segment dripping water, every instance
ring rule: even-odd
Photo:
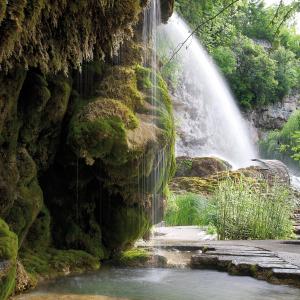
[[[156,122],[157,118],[157,110],[156,106],[157,92],[157,76],[156,72],[158,63],[157,58],[158,33],[158,28],[161,23],[161,7],[160,0],[151,0],[148,6],[144,10],[143,34],[144,54],[144,67],[150,67],[152,71],[151,74],[152,87],[151,92],[151,101],[153,122]],[[153,183],[158,183],[161,177],[162,167],[164,160],[164,151],[163,150],[155,152],[155,157],[153,165],[153,170],[152,178],[149,180]],[[152,195],[151,212],[151,216],[153,225],[158,222],[159,217],[157,213],[159,209],[159,204],[161,201],[161,193],[155,187]],[[144,183],[142,187],[147,189],[147,183]],[[148,162],[143,162],[144,167]],[[146,194],[145,189],[141,194]]]
[[[243,167],[251,164],[251,159],[256,158],[257,156],[256,150],[251,141],[250,134],[232,95],[225,81],[219,72],[211,57],[205,51],[198,40],[193,36],[176,56],[178,83],[175,87],[173,98],[174,103],[175,117],[177,121],[177,129],[176,156],[217,156],[223,158],[231,163],[235,167]],[[185,22],[175,13],[166,25],[161,26],[160,35],[160,40],[167,44],[168,55],[171,55],[175,48],[187,38],[190,34],[191,30]]]

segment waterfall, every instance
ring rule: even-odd
[[[256,149],[251,142],[250,135],[245,122],[225,81],[222,77],[212,59],[203,48],[195,36],[193,36],[180,51],[175,57],[177,68],[178,84],[174,87],[173,98],[175,114],[175,118],[177,125],[176,155],[180,156],[184,155],[193,157],[198,156],[217,156],[223,158],[233,164],[234,167],[240,167],[250,165],[251,159],[257,157]],[[171,18],[167,24],[160,27],[160,39],[169,52],[169,57],[176,47],[186,39],[190,34],[191,30],[185,22],[175,13]]]

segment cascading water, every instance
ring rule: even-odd
[[[255,148],[251,142],[250,136],[245,123],[235,103],[230,91],[220,73],[212,60],[203,48],[198,40],[193,36],[176,56],[176,62],[179,66],[178,74],[180,73],[178,83],[173,94],[175,115],[175,120],[177,120],[177,131],[176,152],[177,156],[185,155],[190,156],[216,156],[221,157],[232,163],[234,167],[240,167],[250,165],[250,161],[257,156]],[[166,25],[160,26],[160,39],[169,49],[169,55],[171,55],[173,50],[190,35],[191,31],[185,22],[175,13]]]

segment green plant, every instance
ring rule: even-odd
[[[252,185],[242,177],[237,180],[228,179],[224,181],[220,182],[212,198],[216,212],[215,225],[220,239],[282,239],[292,237],[293,225],[291,218],[293,207],[289,188],[276,182],[271,186],[266,183],[261,183]]]
[[[197,225],[202,226],[209,225],[213,225],[213,221],[215,217],[215,212],[208,199],[200,195],[196,194],[188,193],[189,194],[177,195],[170,195],[168,201],[168,206],[166,211],[165,220],[168,226],[180,226]]]

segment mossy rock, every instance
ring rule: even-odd
[[[51,227],[50,229],[51,218],[48,209],[44,206],[38,214],[34,222],[31,226],[27,234],[23,244],[24,247],[27,248],[38,251],[44,251],[50,246],[51,242]]]
[[[213,157],[196,157],[192,158],[190,157],[182,156],[176,158],[176,163],[177,167],[176,170],[175,177],[205,177],[221,172],[231,170],[231,165],[225,161],[219,158]]]
[[[104,98],[110,98],[117,99],[131,109],[134,110],[139,107],[143,104],[143,96],[137,87],[137,82],[135,69],[131,67],[118,66],[114,66],[107,70],[103,80],[101,82],[98,87],[94,87],[97,94]]]
[[[26,79],[22,88],[18,105],[18,111],[19,117],[22,121],[20,127],[20,131],[18,139],[19,143],[23,145],[34,159],[39,171],[47,169],[54,159],[58,147],[62,124],[64,118],[68,107],[71,90],[71,80],[62,74],[50,75],[47,76],[31,70],[27,74]]]
[[[17,196],[14,202],[13,206],[10,210],[6,219],[8,223],[14,232],[18,235],[19,241],[19,245],[21,245],[30,227],[39,213],[43,206],[43,193],[38,181],[37,176],[37,169],[35,163],[25,148],[20,148],[17,153],[17,165],[19,172],[19,180],[17,186]]]
[[[102,224],[103,230],[103,242],[106,247],[115,251],[118,252],[122,250],[131,248],[136,240],[144,236],[151,226],[151,221],[142,208],[134,207],[127,207],[119,204],[115,204],[113,210],[107,210]]]
[[[102,98],[97,98],[96,100],[87,104],[71,122],[68,141],[75,153],[77,152],[80,157],[85,158],[87,164],[93,164],[95,159],[100,158],[108,163],[117,165],[124,164],[127,160],[127,152],[128,147],[127,142],[126,130],[133,129],[138,126],[138,121],[132,112],[123,104],[117,100]]]
[[[264,181],[265,180],[254,171],[245,169],[234,171],[229,171],[219,172],[213,175],[206,177],[177,177],[173,178],[169,185],[170,191],[176,194],[187,194],[185,193],[201,194],[205,196],[211,195],[215,190],[220,182],[226,180],[230,178],[234,180],[237,180],[242,177],[249,181],[249,184],[254,184],[260,180]]]
[[[20,259],[26,270],[36,281],[38,277],[48,278],[52,278],[63,275],[66,275],[70,273],[81,273],[85,271],[89,271],[96,270],[100,268],[100,264],[99,259],[83,251],[75,250],[60,250],[49,248],[46,251],[36,252],[29,249],[23,249],[20,255]]]
[[[18,196],[14,203],[14,205],[8,215],[7,220],[11,227],[18,236],[20,245],[21,245],[30,227],[33,223],[41,209],[43,205],[43,193],[36,179],[27,186],[20,186],[18,190]]]
[[[144,266],[151,257],[150,253],[144,249],[136,248],[134,248],[129,250],[121,252],[121,253],[114,258],[114,264],[122,266],[135,267],[139,267]]]
[[[13,291],[15,286],[16,268],[16,261],[18,250],[18,240],[16,235],[11,231],[6,223],[0,218],[0,299],[6,300]]]

